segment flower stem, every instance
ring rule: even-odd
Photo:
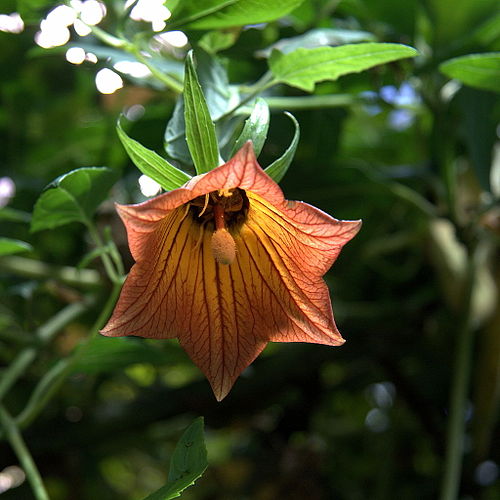
[[[29,451],[15,422],[5,408],[0,404],[0,421],[5,432],[7,438],[25,471],[34,493],[37,500],[49,500],[49,497],[35,463]]]
[[[467,394],[470,376],[472,356],[472,350],[474,335],[474,330],[472,318],[472,301],[477,265],[477,249],[469,254],[464,283],[462,307],[462,313],[459,324],[452,385],[450,395],[450,415],[448,425],[444,473],[441,485],[441,500],[457,500],[459,492],[464,448],[464,441],[466,421],[465,417],[467,400]]]
[[[97,247],[104,250],[100,256],[104,266],[105,271],[109,278],[112,283],[117,283],[121,284],[123,280],[119,270],[116,269],[116,265],[115,260],[111,258],[99,233],[97,229],[92,220],[87,220],[86,225],[89,231],[89,233]]]
[[[347,106],[360,101],[351,95],[347,94],[330,94],[326,95],[318,95],[289,97],[288,96],[282,97],[263,97],[271,109],[297,110],[308,109],[327,108]]]
[[[36,339],[42,343],[46,343],[67,324],[84,312],[89,306],[93,304],[93,300],[86,299],[80,302],[68,305],[37,330],[35,335]],[[0,382],[0,401],[32,362],[36,356],[37,351],[36,347],[28,347],[20,352],[19,354],[4,373]]]

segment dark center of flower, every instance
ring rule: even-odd
[[[189,212],[194,220],[209,231],[213,231],[211,242],[212,253],[216,261],[220,264],[228,265],[232,263],[236,256],[236,245],[231,232],[237,231],[246,218],[249,206],[249,202],[244,190],[236,188],[227,190],[225,189],[218,190],[196,198],[189,203]]]
[[[247,197],[245,191],[239,188],[214,191],[205,195],[197,197],[191,201],[189,211],[194,220],[199,223],[207,225],[207,229],[211,230],[222,227],[222,221],[224,227],[230,230],[237,230],[245,220],[248,212],[249,202]]]

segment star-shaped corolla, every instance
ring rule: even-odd
[[[177,338],[191,358],[207,377],[218,401],[225,397],[240,374],[258,355],[269,342],[303,342],[338,345],[344,342],[334,322],[328,289],[322,277],[336,259],[341,249],[359,230],[361,221],[340,221],[303,202],[287,201],[278,185],[258,166],[250,141],[227,163],[192,179],[184,186],[137,205],[118,205],[117,209],[126,227],[132,255],[136,262],[129,273],[112,316],[101,333],[108,336],[132,335],[150,338]]]

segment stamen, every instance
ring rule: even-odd
[[[205,194],[205,200],[204,205],[202,210],[198,216],[199,217],[201,217],[204,213],[207,208],[209,200],[209,193]]]

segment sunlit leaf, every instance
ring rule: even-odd
[[[0,256],[10,255],[32,250],[32,246],[28,243],[15,239],[0,237]]]
[[[173,21],[176,26],[187,24],[209,17],[215,13],[240,0],[184,0],[177,4],[178,8],[173,11]]]
[[[325,80],[335,80],[341,76],[362,71],[381,64],[417,55],[417,51],[411,47],[399,44],[385,43],[361,43],[357,44],[348,44],[337,47],[322,47],[310,49],[300,48],[288,54],[283,54],[277,51],[273,51],[269,60],[270,69],[277,81],[308,91],[313,91],[316,83]]]
[[[232,157],[248,140],[252,140],[254,151],[257,157],[260,153],[266,140],[270,119],[269,107],[264,99],[260,98],[256,102],[253,110],[250,116],[246,121],[243,129],[234,146],[230,156]]]
[[[44,229],[51,229],[73,221],[87,223],[92,217],[99,204],[105,199],[109,190],[116,180],[117,172],[105,167],[84,167],[70,172],[61,176],[51,183],[40,196],[35,205],[31,223],[31,231],[35,232]]]
[[[194,7],[195,12],[191,13],[191,17],[186,16],[182,21],[184,24],[191,20],[188,27],[198,29],[212,29],[223,28],[268,22],[278,19],[282,17],[290,12],[301,4],[304,0],[274,0],[270,2],[267,0],[238,0],[234,1],[214,0],[205,0],[202,2],[196,2],[196,5],[200,3],[205,4],[207,8],[202,15],[195,13],[201,11],[200,7]],[[213,7],[210,13],[208,6]],[[190,4],[193,2],[185,2]]]
[[[149,496],[144,500],[168,500],[179,497],[182,491],[193,484],[203,473],[208,465],[203,433],[204,422],[202,417],[199,417],[187,428],[181,437],[174,451],[171,461],[167,484]]]
[[[186,183],[191,177],[186,173],[172,165],[156,153],[143,146],[138,142],[130,138],[122,129],[120,122],[117,123],[117,133],[126,151],[130,158],[139,170],[144,174],[150,177],[161,185],[167,191],[175,189]]]
[[[451,59],[443,63],[439,67],[442,73],[451,78],[455,78],[465,84],[473,87],[500,92],[500,52],[493,52],[495,53],[473,54]]]
[[[361,42],[374,41],[375,37],[373,34],[365,31],[327,28],[319,28],[310,30],[305,33],[295,37],[281,39],[265,49],[258,51],[257,55],[265,57],[269,57],[273,49],[277,49],[284,54],[289,53],[299,48],[312,48],[326,46],[334,46],[352,43]]]
[[[219,157],[217,141],[214,124],[210,116],[209,110],[195,71],[192,52],[190,52],[186,59],[186,63],[184,87],[184,112],[186,127],[186,138],[196,171],[199,174],[207,172],[217,166],[219,162]]]
[[[293,159],[300,137],[300,130],[298,122],[292,114],[286,112],[285,114],[293,121],[295,128],[294,136],[290,145],[282,156],[271,164],[265,170],[266,173],[277,182],[281,181],[285,175]]]

